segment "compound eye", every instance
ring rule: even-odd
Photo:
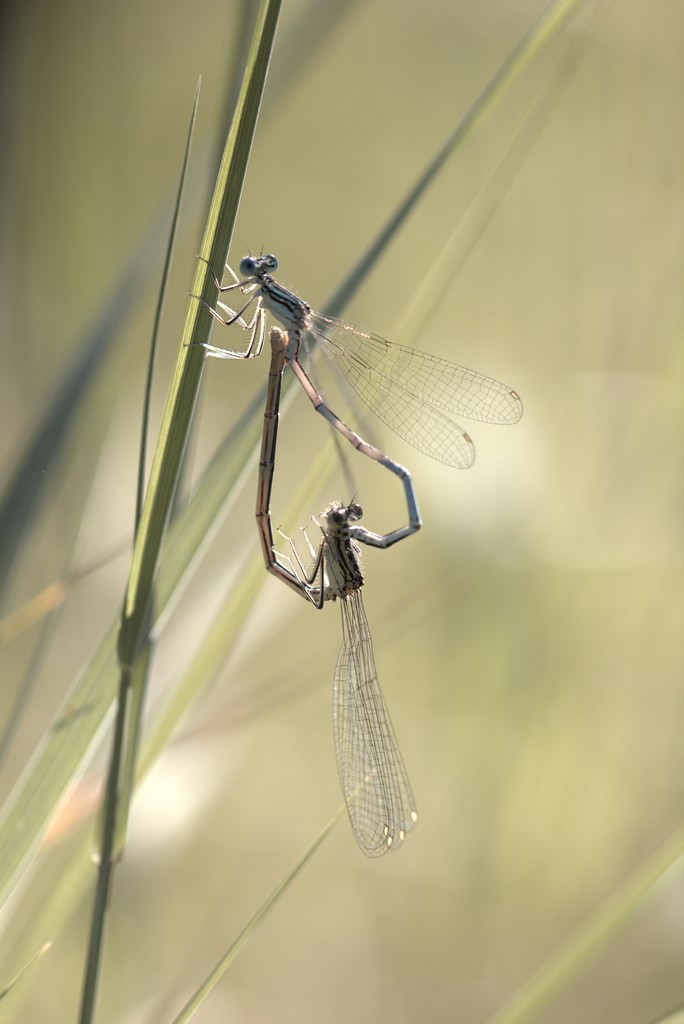
[[[245,277],[253,275],[257,267],[257,262],[255,258],[251,256],[246,256],[241,260],[239,268],[241,275]]]
[[[261,264],[269,271],[274,271],[278,269],[278,261],[275,255],[271,254],[268,254],[261,257]]]
[[[348,508],[347,513],[350,520],[356,521],[361,519],[363,515],[363,509],[358,503],[352,503]]]

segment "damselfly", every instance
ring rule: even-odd
[[[282,373],[287,342],[278,328],[271,332],[272,356],[263,431],[256,513],[267,569],[320,609],[326,601],[340,600],[343,640],[335,671],[333,694],[333,723],[338,775],[354,833],[362,851],[373,858],[400,846],[407,832],[418,822],[414,798],[378,680],[371,637],[361,595],[363,577],[359,561],[359,542],[385,548],[398,539],[392,534],[381,536],[356,525],[363,514],[359,504],[330,503],[322,515],[322,539],[317,550],[308,544],[314,565],[308,573],[292,544],[293,561],[278,554],[274,547],[270,514],[270,497],[274,473]]]
[[[383,464],[403,480],[409,503],[409,525],[402,536],[417,530],[421,524],[411,507],[412,484],[407,470],[365,442],[332,413],[316,390],[300,362],[300,348],[310,338],[331,355],[358,396],[389,427],[418,450],[450,466],[464,469],[472,465],[476,452],[470,435],[445,414],[462,415],[474,420],[498,424],[514,424],[522,416],[522,403],[516,391],[499,381],[427,353],[392,344],[339,319],[324,316],[272,278],[279,263],[274,255],[245,256],[240,263],[241,279],[227,266],[234,283],[222,285],[210,266],[219,293],[236,291],[247,300],[236,310],[219,300],[218,306],[225,316],[208,306],[211,315],[224,325],[237,324],[251,335],[245,351],[235,351],[208,344],[204,346],[209,356],[222,359],[249,358],[259,355],[263,347],[267,310],[287,331],[288,343],[284,356],[315,408],[358,449]],[[243,316],[254,303],[253,315],[248,321]]]

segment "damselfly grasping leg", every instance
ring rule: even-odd
[[[286,564],[274,549],[269,506],[274,471],[280,391],[286,341],[276,328],[270,334],[273,354],[264,423],[256,512],[267,568],[320,608],[326,600],[340,600],[344,638],[334,674],[333,721],[338,773],[354,834],[363,852],[374,858],[400,846],[407,832],[418,822],[414,798],[377,677],[372,643],[361,595],[364,580],[359,563],[359,542],[386,548],[397,539],[392,533],[385,536],[374,534],[357,525],[363,510],[356,503],[345,507],[334,501],[323,513],[322,540],[317,551],[310,547],[315,562],[308,575],[293,546],[294,563]]]
[[[228,315],[224,317],[209,307],[213,316],[226,326],[235,323],[251,333],[248,348],[240,353],[211,345],[204,346],[209,355],[218,358],[247,358],[258,355],[263,345],[266,310],[288,331],[289,343],[286,358],[315,406],[326,416],[321,400],[299,362],[299,347],[309,336],[332,356],[357,394],[384,423],[420,451],[450,466],[467,469],[474,462],[475,450],[471,437],[444,413],[451,413],[488,423],[509,424],[517,422],[522,414],[522,403],[517,393],[508,386],[482,374],[426,353],[391,344],[346,322],[317,313],[304,301],[274,280],[272,273],[279,266],[275,255],[247,256],[240,263],[240,280],[228,266],[233,283],[222,286],[214,273],[217,288],[221,293],[235,291],[247,300],[236,311],[220,301],[217,306]],[[253,303],[255,309],[249,322],[242,317]]]

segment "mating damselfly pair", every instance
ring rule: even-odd
[[[240,278],[227,266],[232,282],[223,286],[210,266],[219,294],[234,292],[240,299],[234,308],[221,301],[208,311],[223,325],[237,325],[249,334],[245,350],[230,350],[206,343],[207,355],[225,360],[258,357],[264,345],[267,311],[284,327],[286,334],[274,328],[271,335],[272,354],[262,442],[256,514],[267,568],[320,609],[326,600],[341,600],[344,639],[335,671],[333,720],[338,772],[354,834],[363,851],[373,857],[397,848],[417,820],[415,802],[377,677],[370,634],[360,594],[363,578],[359,563],[359,542],[384,549],[420,529],[421,520],[410,471],[361,438],[328,407],[299,360],[301,351],[314,342],[330,354],[357,395],[388,426],[421,452],[455,468],[469,468],[476,457],[472,439],[448,414],[496,424],[513,424],[522,416],[522,402],[514,390],[492,378],[426,353],[392,344],[339,319],[323,316],[273,278],[278,262],[274,255],[247,256],[240,262]],[[284,559],[275,551],[270,516],[270,498],[274,473],[282,374],[287,363],[315,408],[353,447],[397,475],[403,484],[409,523],[382,536],[357,525],[363,511],[354,501],[346,506],[333,501],[321,516],[322,539],[317,550],[310,547],[314,567],[308,574],[293,545],[293,558]]]

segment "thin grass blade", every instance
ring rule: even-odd
[[[535,1019],[538,1015],[568,983],[578,976],[591,958],[599,954],[614,936],[620,932],[668,877],[684,866],[684,830],[680,830],[658,851],[656,855],[581,927],[489,1022],[489,1024],[524,1024]]]
[[[253,916],[209,974],[193,996],[174,1019],[172,1024],[185,1024],[202,1004],[246,945],[253,934],[277,903],[281,896],[288,890],[295,879],[338,822],[344,817],[346,808],[342,806],[291,868]]]
[[[118,641],[118,654],[124,687],[140,655],[146,661],[154,581],[157,571],[162,541],[169,518],[201,378],[204,357],[199,341],[205,336],[209,316],[200,303],[190,301],[181,348],[166,403],[135,545]],[[220,266],[225,262],[240,199],[260,107],[278,19],[280,0],[264,0],[261,6],[239,100],[219,172],[202,245],[202,254]],[[116,730],[105,809],[103,838],[80,1013],[81,1024],[88,1024],[93,1019],[116,828],[120,793],[118,773],[122,765],[133,766],[139,725],[129,732]],[[204,294],[211,284],[208,265],[198,260],[192,293]],[[142,709],[143,695],[133,695],[130,706]],[[135,673],[140,685],[144,687],[144,673]],[[125,722],[125,708],[120,700],[121,718]],[[124,751],[115,749],[119,735]],[[132,783],[125,783],[128,800]]]
[[[47,952],[51,947],[52,943],[46,942],[37,950],[17,973],[0,991],[0,1000],[4,999],[14,987],[21,979],[24,974],[33,966],[35,962]]]
[[[373,267],[450,157],[484,119],[517,76],[534,57],[566,23],[573,13],[584,4],[587,0],[553,0],[525,34],[479,95],[434,157],[428,164],[406,196],[336,290],[323,307],[322,313],[338,317],[362,282],[366,279]]]
[[[147,685],[147,672],[141,672],[139,666],[143,661],[147,667],[151,662],[151,640],[147,639],[144,650],[145,657],[136,663],[132,693],[128,694],[125,702],[119,705],[117,714],[124,716],[123,745],[120,760],[122,775],[113,791],[117,796],[116,818],[112,856],[117,861],[122,855],[126,840],[127,827],[135,775],[135,759],[138,746]],[[201,81],[197,81],[182,166],[165,259],[154,321],[144,394],[135,514],[134,536],[137,534],[142,512],[145,485],[151,399],[159,332],[184,191],[191,147],[198,106]],[[106,804],[103,808],[103,821],[110,810]]]

